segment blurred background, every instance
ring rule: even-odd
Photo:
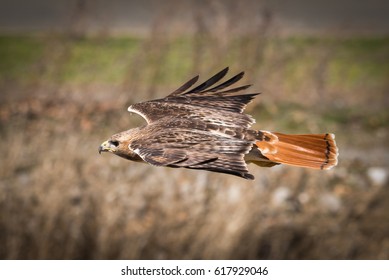
[[[385,1],[317,0],[277,1],[204,1],[153,0],[125,1],[60,0],[8,1],[0,0],[0,155],[0,259],[389,259],[389,247],[388,125],[389,119],[389,3]],[[248,181],[230,176],[201,171],[161,168],[129,162],[110,154],[98,155],[97,147],[114,133],[142,124],[142,119],[125,111],[131,103],[163,97],[197,74],[204,79],[227,66],[235,73],[247,71],[243,83],[255,84],[250,91],[262,93],[246,110],[257,119],[255,128],[288,133],[335,133],[340,152],[338,167],[326,172],[279,166],[268,169],[248,166],[257,180]]]

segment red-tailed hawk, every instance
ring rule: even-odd
[[[244,77],[244,72],[216,85],[228,72],[226,68],[198,86],[192,87],[198,80],[199,76],[194,77],[179,88],[164,98],[131,105],[127,110],[141,116],[147,121],[146,125],[118,133],[112,136],[99,147],[99,152],[110,152],[126,159],[138,162],[145,162],[155,166],[180,167],[192,169],[198,169],[235,175],[247,179],[254,179],[247,169],[247,163],[253,163],[261,166],[270,167],[281,163],[291,165],[316,169],[329,169],[337,164],[338,150],[332,133],[319,134],[291,135],[250,129],[255,120],[243,112],[246,106],[258,93],[237,94],[251,86],[247,85],[226,89]]]

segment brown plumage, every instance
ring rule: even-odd
[[[243,112],[246,106],[258,93],[242,94],[236,94],[246,89],[251,85],[247,85],[226,89],[244,77],[244,71],[226,81],[216,85],[228,72],[226,68],[198,86],[192,87],[198,81],[198,75],[164,98],[135,104],[129,107],[128,111],[139,114],[147,121],[146,125],[113,135],[99,147],[99,152],[111,152],[126,159],[139,162],[145,162],[156,166],[179,167],[194,169],[199,169],[236,175],[246,179],[254,179],[247,169],[247,163],[253,163],[260,166],[268,167],[283,163],[290,165],[318,169],[329,169],[337,164],[338,151],[333,134],[320,134],[290,135],[250,129],[251,125],[255,122],[253,118]]]

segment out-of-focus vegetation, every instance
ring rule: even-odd
[[[225,38],[201,32],[192,36],[171,36],[157,31],[149,37],[78,36],[0,36],[0,133],[2,141],[0,179],[0,259],[75,258],[101,259],[134,258],[160,259],[245,258],[299,259],[389,258],[389,235],[388,142],[389,38],[332,38],[257,36],[253,34]],[[131,103],[164,96],[198,73],[204,79],[226,66],[230,66],[232,72],[247,71],[243,82],[254,83],[252,91],[263,92],[247,109],[257,120],[256,128],[293,133],[335,132],[340,151],[339,166],[327,172],[314,171],[282,166],[269,169],[249,166],[257,180],[248,181],[230,176],[199,171],[159,168],[129,162],[111,155],[98,156],[97,147],[112,134],[140,124],[140,118],[130,116],[125,110]]]
[[[136,73],[140,78],[136,82],[140,84],[157,83],[159,87],[176,85],[199,71],[212,72],[228,64],[232,69],[249,68],[249,80],[255,79],[257,89],[281,80],[283,92],[293,92],[309,86],[315,91],[325,90],[329,91],[356,92],[355,97],[364,96],[358,93],[361,89],[376,90],[377,99],[383,96],[388,85],[389,67],[387,61],[389,49],[389,38],[324,38],[302,37],[268,39],[260,48],[250,49],[250,42],[243,38],[234,38],[218,55],[223,60],[214,62],[215,49],[211,46],[203,50],[200,57],[197,53],[195,38],[182,36],[162,42],[132,37],[97,37],[68,40],[69,39],[54,35],[41,37],[33,36],[0,36],[0,79],[1,85],[10,81],[28,85],[41,83],[44,77],[44,83],[71,86],[83,86],[93,84],[121,85],[133,77],[128,75]],[[328,99],[332,97],[324,95],[318,98]],[[337,96],[337,99],[350,98],[346,96]]]

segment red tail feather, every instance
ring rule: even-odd
[[[316,169],[329,169],[337,165],[338,150],[334,138],[336,137],[332,134],[318,134],[296,135],[290,135],[278,133],[273,133],[264,131],[260,131],[263,136],[263,140],[257,141],[256,145],[263,156],[267,158],[270,162],[279,163]],[[262,166],[263,158],[259,158],[258,161]],[[255,160],[252,162],[256,163]]]

